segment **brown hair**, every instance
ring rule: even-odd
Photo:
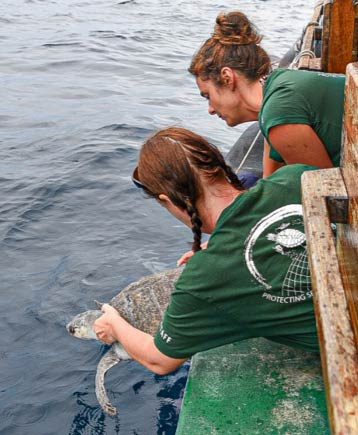
[[[243,186],[231,169],[226,163],[220,151],[201,136],[183,128],[175,127],[170,127],[157,132],[144,143],[139,154],[138,169],[137,173],[140,182],[144,184],[148,195],[157,199],[162,192],[178,207],[187,211],[191,219],[194,238],[192,248],[194,252],[200,250],[201,236],[201,220],[197,210],[196,204],[202,193],[202,181],[209,183],[226,180],[239,190],[243,190]]]
[[[215,84],[220,85],[222,84],[220,73],[223,67],[229,67],[242,74],[251,82],[269,73],[271,69],[271,64],[269,56],[266,52],[259,44],[262,38],[255,26],[241,11],[234,11],[227,13],[221,13],[217,16],[214,31],[209,39],[206,40],[193,57],[188,71],[192,74],[204,80],[211,79]]]

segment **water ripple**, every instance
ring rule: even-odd
[[[28,433],[32,433],[31,428],[34,424],[45,420],[47,416],[47,408],[41,403],[21,403],[21,398],[19,401],[20,403],[14,404],[10,409],[10,407],[5,410],[5,418],[9,419],[10,423],[9,427],[10,426],[20,427]]]

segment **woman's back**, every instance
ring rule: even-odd
[[[156,337],[156,345],[161,351],[174,357],[181,357],[228,343],[252,337],[263,336],[279,342],[312,350],[318,350],[309,272],[305,244],[301,202],[300,178],[303,171],[312,168],[304,165],[290,165],[279,170],[271,176],[258,182],[256,186],[241,194],[223,211],[211,236],[207,249],[196,253],[190,260],[178,281],[168,310],[164,318],[162,333],[172,339],[166,343],[159,333]]]

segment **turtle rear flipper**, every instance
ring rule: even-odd
[[[111,348],[101,359],[98,364],[97,369],[95,380],[95,386],[96,396],[99,403],[104,412],[112,416],[116,415],[117,411],[116,407],[113,406],[110,401],[107,394],[104,383],[104,378],[108,370],[115,365],[121,361],[124,360],[130,359],[130,357],[119,344],[120,343],[115,343]]]

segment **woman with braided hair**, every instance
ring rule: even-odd
[[[202,96],[209,101],[208,114],[220,116],[230,127],[249,121],[257,121],[264,136],[263,175],[267,176],[284,164],[302,163],[324,168],[339,166],[341,140],[345,75],[339,74],[330,74],[319,72],[278,68],[271,72],[270,58],[260,44],[261,38],[256,28],[241,11],[218,14],[212,36],[206,40],[193,57],[189,70],[196,78],[197,85]]]
[[[186,129],[172,127],[158,132],[148,139],[141,148],[138,165],[133,174],[134,183],[193,231],[193,254],[175,284],[171,299],[155,337],[134,328],[122,318],[114,308],[105,304],[102,309],[104,313],[95,323],[94,329],[99,339],[107,343],[117,339],[131,356],[146,367],[158,374],[170,373],[195,353],[248,338],[261,336],[277,342],[318,352],[317,336],[307,261],[300,195],[300,177],[303,172],[312,168],[305,165],[291,165],[280,169],[247,190],[243,188],[217,148],[198,135]],[[202,231],[211,235],[206,250],[200,248]]]

